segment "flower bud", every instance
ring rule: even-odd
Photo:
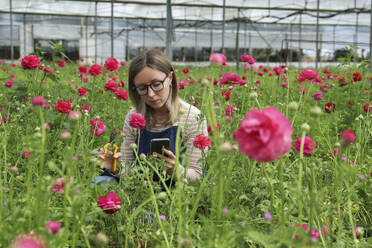
[[[322,114],[322,111],[320,107],[319,106],[315,106],[311,108],[310,111],[310,115],[314,117],[319,116]]]
[[[96,242],[101,245],[105,245],[107,244],[109,240],[107,236],[104,233],[100,232],[96,235]]]
[[[301,129],[304,131],[308,132],[310,130],[310,126],[306,123],[304,123],[301,125]]]
[[[133,143],[131,143],[129,147],[131,150],[136,150],[137,148],[137,144]]]
[[[250,98],[257,98],[258,96],[259,95],[255,92],[251,92],[249,95]]]
[[[140,157],[141,160],[145,160],[146,159],[146,155],[143,153],[141,153],[139,157]]]
[[[233,149],[232,143],[230,142],[226,142],[222,144],[219,148],[220,151],[225,152],[231,152]]]
[[[70,132],[66,130],[62,130],[60,134],[60,138],[64,140],[70,139],[71,137],[71,136]]]
[[[71,111],[68,116],[68,119],[72,121],[76,121],[80,119],[81,117],[81,113],[78,111]]]
[[[289,109],[293,110],[297,110],[299,106],[299,104],[297,102],[293,101],[288,104]]]
[[[167,196],[166,192],[160,192],[157,196],[157,198],[163,200],[164,198],[165,200]]]

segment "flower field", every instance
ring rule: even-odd
[[[180,97],[201,110],[208,123],[209,138],[199,136],[194,149],[203,149],[203,175],[200,180],[186,184],[179,180],[174,187],[161,192],[160,185],[149,180],[156,167],[152,159],[137,155],[141,168],[136,168],[118,185],[110,182],[104,187],[95,183],[95,177],[103,172],[98,158],[107,143],[120,145],[126,137],[122,130],[125,116],[131,107],[127,85],[129,61],[125,63],[109,58],[104,65],[89,65],[82,60],[77,63],[65,61],[45,62],[40,56],[28,55],[16,64],[0,63],[0,172],[0,247],[371,247],[372,239],[372,95],[368,65],[345,64],[338,67],[315,69],[258,66],[252,57],[243,54],[241,61],[247,63],[239,69],[227,65],[218,55],[209,67],[175,67]],[[150,165],[148,170],[139,171],[144,165]]]

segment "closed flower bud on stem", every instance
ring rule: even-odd
[[[297,102],[293,101],[288,104],[288,108],[292,110],[297,110],[299,106],[299,104]]]
[[[316,117],[321,115],[322,113],[322,111],[320,107],[319,106],[315,106],[311,108],[310,111],[311,116]]]
[[[310,130],[310,126],[306,123],[304,123],[301,125],[301,129],[304,131],[308,132]]]

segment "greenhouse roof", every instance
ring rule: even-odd
[[[266,0],[226,0],[225,5],[225,12],[223,8],[224,4],[224,0],[190,0],[186,1],[182,0],[172,0],[172,13],[173,19],[178,20],[217,21],[222,21],[225,14],[225,20],[233,20],[237,18],[244,18],[256,23],[273,23],[294,24],[298,23],[307,24],[316,24],[317,14],[317,0],[282,0],[278,1]],[[3,2],[0,7],[0,12],[10,12],[10,2],[12,2],[12,12],[17,14],[26,13],[30,14],[80,16],[88,16],[111,17],[111,0],[106,0],[12,0]],[[370,14],[371,2],[368,0],[321,0],[319,7],[319,24],[324,25],[370,25]],[[152,0],[133,1],[115,0],[113,4],[114,6],[113,16],[116,18],[135,18],[158,19],[166,18],[166,1]]]

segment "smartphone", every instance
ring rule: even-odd
[[[170,144],[170,139],[168,138],[154,138],[156,139],[151,139],[150,144],[150,154],[153,154],[155,152],[161,154],[163,154],[162,149],[164,148],[169,150]]]

